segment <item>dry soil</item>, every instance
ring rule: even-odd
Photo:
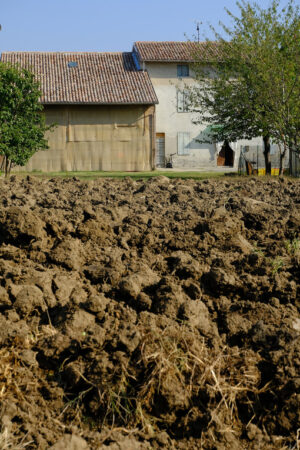
[[[145,181],[102,179],[86,182],[74,178],[41,180],[34,177],[20,178],[13,176],[0,183],[0,448],[69,450],[106,449],[138,450],[143,449],[298,449],[300,444],[300,300],[299,296],[300,236],[300,182],[288,179],[230,179],[199,181],[175,180],[159,177]]]

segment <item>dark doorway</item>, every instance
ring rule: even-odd
[[[217,158],[217,165],[220,166],[226,166],[233,167],[234,163],[234,153],[235,153],[230,146],[228,141],[224,141],[223,145],[219,154]]]

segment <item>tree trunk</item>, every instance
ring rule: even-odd
[[[10,162],[8,158],[6,156],[5,158],[5,177],[7,177],[9,172],[9,164]]]
[[[280,164],[279,171],[279,175],[283,175],[284,173],[283,165],[283,161],[284,155],[280,154]]]
[[[271,136],[267,135],[263,137],[264,147],[264,153],[266,174],[268,175],[271,175],[271,169],[270,152],[271,148],[270,137]]]
[[[0,169],[0,171],[3,171],[5,164],[5,156],[1,156],[2,160],[1,158]]]
[[[286,144],[284,144],[284,149],[282,153],[281,147],[279,144],[280,156],[280,160],[279,175],[283,175],[284,174],[283,161],[286,154],[286,150],[287,150]]]
[[[280,153],[280,162],[279,171],[279,175],[283,175],[284,170],[283,165],[283,160],[285,156],[286,152],[286,147],[282,153]]]
[[[5,178],[6,176],[7,178],[11,171],[12,165],[13,164],[11,160],[9,160],[5,155],[1,164],[1,171],[4,167]]]

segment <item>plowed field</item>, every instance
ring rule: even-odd
[[[21,178],[13,176],[0,183],[0,448],[26,449],[82,450],[102,448],[131,450],[146,449],[295,449],[300,447],[300,232],[300,182],[288,179],[225,179],[201,181],[169,179],[161,176],[147,181],[103,179],[83,182],[75,178],[42,180],[33,177]]]

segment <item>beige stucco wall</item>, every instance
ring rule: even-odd
[[[167,158],[171,154],[176,153],[173,157],[173,167],[197,168],[198,167],[215,167],[217,164],[217,154],[220,149],[214,144],[202,144],[196,141],[201,138],[201,132],[205,129],[207,125],[194,125],[192,120],[196,118],[195,114],[188,112],[177,112],[177,91],[195,83],[190,69],[190,76],[181,79],[177,77],[177,63],[146,63],[145,67],[149,74],[157,95],[159,102],[156,108],[156,129],[157,133],[165,133],[165,153]],[[190,132],[190,146],[189,155],[177,155],[178,143],[178,132]],[[241,146],[248,145],[261,145],[263,141],[259,138],[251,141],[242,140],[232,145],[235,155],[234,166],[238,167],[239,156]]]
[[[47,134],[49,150],[37,152],[21,170],[62,171],[93,171],[97,170],[112,171],[142,171],[151,170],[153,165],[154,141],[153,135],[154,131],[154,106],[62,106],[45,106],[46,124],[57,123],[55,129]]]

